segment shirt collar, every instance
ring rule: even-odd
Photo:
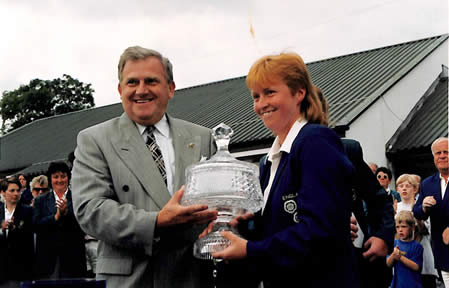
[[[169,136],[169,124],[165,114],[164,114],[160,121],[155,124],[154,126],[158,132],[162,134],[163,136],[168,138]],[[141,136],[142,135],[147,132],[146,131],[147,126],[144,126],[140,124],[136,123],[136,125]]]
[[[66,198],[68,190],[68,187],[66,191],[65,191],[61,200],[67,199]],[[55,191],[53,189],[54,196],[56,201],[57,199],[58,201],[59,197]]]
[[[440,181],[442,181],[442,184],[443,182],[446,186],[446,180],[445,179],[441,174],[440,172],[439,175]],[[448,182],[449,184],[449,181]]]
[[[271,163],[274,158],[277,158],[281,156],[280,152],[284,151],[282,152],[290,153],[291,148],[294,141],[299,132],[302,128],[303,126],[307,124],[307,120],[303,119],[298,119],[298,120],[294,122],[294,123],[290,129],[281,147],[278,136],[276,137],[272,146],[269,152],[268,151],[268,156],[267,158]]]

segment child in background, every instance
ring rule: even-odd
[[[395,216],[397,237],[394,243],[395,248],[391,255],[388,256],[386,262],[389,268],[393,266],[394,275],[391,284],[390,288],[423,288],[422,284],[420,272],[423,260],[423,248],[418,242],[414,240],[415,219],[411,211],[401,211]]]
[[[429,232],[430,230],[430,218],[425,221],[417,220],[417,224],[415,232],[415,240],[421,244],[423,248],[423,262],[421,272],[422,283],[424,288],[436,288],[436,280],[438,276],[438,273],[434,266],[434,258],[431,246],[431,241]],[[403,174],[396,180],[396,189],[400,195],[402,201],[398,203],[396,214],[403,210],[411,212],[415,203],[415,199],[419,191],[419,186],[420,184],[417,180],[416,176],[408,174]]]
[[[397,203],[396,211],[394,212],[398,213],[403,210],[408,211],[412,211],[413,207],[415,203],[415,197],[418,192],[419,185],[413,176],[408,174],[403,174],[396,180],[396,190],[399,194],[402,202]]]

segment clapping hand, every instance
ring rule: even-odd
[[[394,249],[392,255],[390,256],[394,258],[393,259],[397,261],[401,259],[400,258],[404,255],[405,255],[406,252],[400,250],[398,246],[397,245]]]
[[[10,220],[7,221],[3,220],[1,224],[1,228],[4,232],[6,229],[11,230],[15,228],[14,219],[14,218],[13,216]]]
[[[65,199],[62,200],[58,199],[56,201],[56,205],[57,211],[55,217],[56,220],[59,220],[60,217],[63,216],[67,215],[68,211],[67,200]]]

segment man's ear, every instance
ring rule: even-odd
[[[174,81],[172,81],[172,82],[168,84],[169,88],[169,99],[172,99],[174,97],[174,93],[176,86]]]

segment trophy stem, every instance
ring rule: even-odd
[[[210,260],[221,261],[221,259],[214,259],[211,255],[212,253],[221,251],[230,245],[230,241],[225,238],[221,235],[221,231],[230,231],[237,235],[239,235],[237,231],[224,219],[220,219],[218,216],[217,222],[215,222],[210,233],[203,237],[197,240],[194,244],[194,257],[201,259]]]

